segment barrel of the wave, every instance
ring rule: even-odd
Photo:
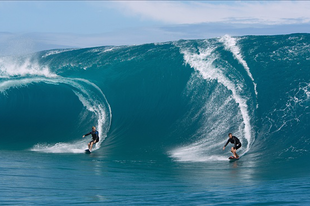
[[[59,90],[69,92],[69,95],[67,94],[65,99],[73,104],[72,108],[78,105],[80,110],[81,111],[76,112],[78,116],[72,120],[72,115],[68,115],[64,117],[67,117],[71,116],[70,121],[71,122],[76,119],[81,122],[75,122],[75,125],[85,125],[85,122],[89,119],[97,125],[99,129],[98,130],[104,140],[111,124],[111,112],[110,107],[102,91],[94,84],[87,80],[61,77],[54,78],[44,77],[36,77],[38,76],[30,77],[28,76],[24,78],[16,78],[5,80],[2,84],[1,89],[3,93],[15,91],[20,91],[27,92],[31,97],[43,89],[47,91],[52,90]],[[85,145],[84,141],[77,141],[72,138],[76,135],[69,135],[68,142],[65,142],[67,137],[62,137],[59,135],[59,131],[63,131],[70,132],[70,129],[75,132],[79,130],[79,128],[71,127],[64,129],[58,129],[54,127],[58,124],[54,124],[52,130],[48,129],[52,132],[56,132],[61,141],[55,143],[55,138],[49,138],[49,134],[46,134],[43,139],[41,134],[35,144],[30,150],[32,151],[48,153],[83,153]],[[42,129],[50,124],[55,118],[58,110],[61,111],[59,107],[52,110],[45,109],[50,106],[49,102],[44,102],[45,98],[42,98],[38,100],[40,103],[36,110],[30,114],[27,114],[29,108],[26,110],[23,108],[23,113],[26,113],[25,117],[17,118],[22,120],[27,118],[29,122],[36,121],[36,118],[49,118],[49,124],[45,124],[41,126],[36,130]],[[45,95],[52,100],[61,103],[55,96],[51,96],[52,92],[46,92]],[[68,114],[72,110],[69,108],[59,114],[61,115]],[[43,109],[41,114],[38,113],[39,109]],[[38,105],[38,101],[34,101],[34,105]],[[100,148],[100,141],[96,149]],[[23,103],[22,107],[25,107]],[[22,128],[22,125],[18,128]],[[30,143],[32,141],[26,141]]]

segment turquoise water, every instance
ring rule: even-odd
[[[0,57],[0,122],[1,128],[0,145],[1,203],[9,205],[74,204],[94,204],[135,205],[139,204],[174,205],[310,205],[309,190],[309,164],[307,158],[309,154],[310,80],[310,34],[292,34],[276,36],[250,36],[238,37],[224,36],[220,38],[203,40],[183,40],[158,44],[44,51],[20,57]],[[232,163],[227,159],[230,155],[229,148],[222,150],[230,131],[238,137],[243,145],[239,152],[241,159]],[[90,156],[83,153],[90,138],[83,139],[82,135],[90,131],[92,125],[97,126],[101,139]]]
[[[129,160],[125,158],[108,158],[104,152],[99,151],[90,155],[64,154],[53,154],[25,152],[12,152],[4,151],[1,155],[1,204],[8,205],[56,205],[60,204],[137,205],[141,204],[162,205],[229,205],[233,204],[242,205],[306,205],[310,204],[308,192],[310,188],[309,175],[303,176],[302,171],[284,174],[279,170],[280,166],[257,168],[251,160],[245,157],[233,163],[226,162],[220,163],[182,163],[174,162],[168,159],[154,160]],[[283,167],[288,169],[287,165]]]

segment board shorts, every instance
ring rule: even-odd
[[[237,150],[242,146],[241,143],[240,144],[236,144],[235,148],[234,146],[233,148]]]
[[[88,143],[92,143],[93,141],[93,144],[97,144],[95,143],[99,142],[99,138],[95,139],[94,139]]]

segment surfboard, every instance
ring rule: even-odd
[[[90,154],[91,153],[88,148],[87,150],[86,148],[85,153],[86,154]]]
[[[237,158],[233,157],[235,156],[231,156],[228,158],[232,161],[239,160],[240,158],[241,157]]]

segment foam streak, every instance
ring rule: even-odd
[[[226,35],[221,38],[220,39],[219,41],[223,43],[225,47],[226,50],[231,51],[235,59],[237,59],[239,62],[245,69],[248,75],[252,81],[254,86],[254,89],[256,97],[257,97],[258,94],[257,89],[257,84],[256,84],[252,75],[250,71],[250,69],[246,62],[243,58],[241,54],[240,48],[237,46],[237,42],[236,38],[234,38],[228,35]]]

